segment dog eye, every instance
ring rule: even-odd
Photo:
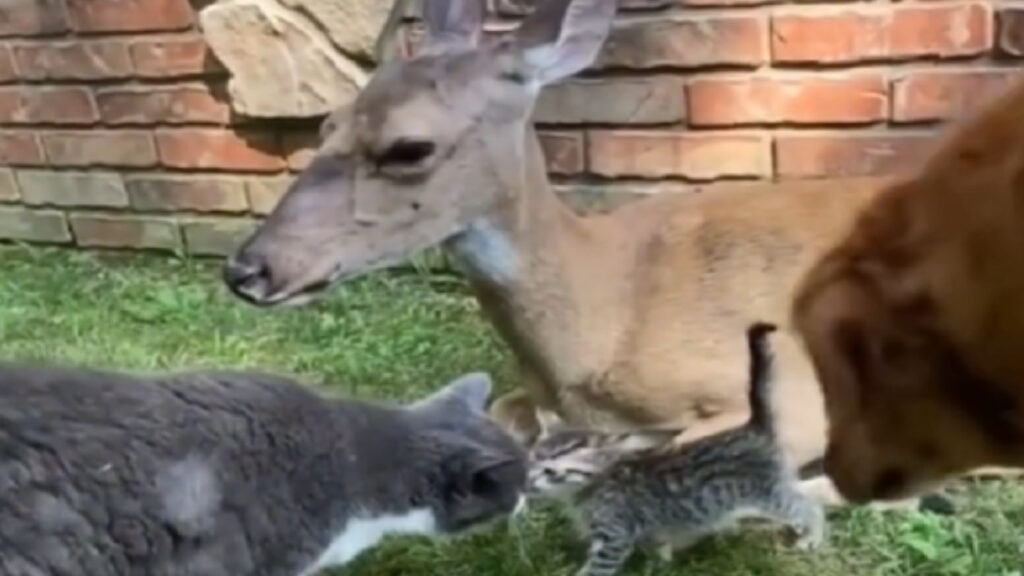
[[[386,165],[390,164],[407,165],[418,164],[433,154],[436,148],[433,142],[418,140],[399,140],[394,143],[375,159],[378,165]]]

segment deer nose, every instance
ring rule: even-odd
[[[270,285],[270,269],[265,259],[261,256],[243,252],[227,259],[223,266],[222,273],[224,283],[237,295],[246,300],[253,302],[259,302],[267,298]]]

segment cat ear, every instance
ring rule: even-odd
[[[493,387],[491,377],[485,372],[471,372],[454,379],[440,390],[429,396],[415,403],[412,407],[418,409],[455,404],[472,411],[482,413],[486,411],[486,407]]]
[[[478,412],[486,411],[487,403],[490,397],[493,385],[491,377],[486,372],[471,372],[463,375],[450,382],[444,389],[450,394],[450,398],[458,400],[467,407]]]

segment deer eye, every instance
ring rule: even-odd
[[[409,165],[418,164],[433,154],[435,149],[435,144],[429,141],[411,140],[399,140],[394,143],[375,159],[378,165]]]
[[[327,137],[330,133],[334,131],[336,124],[332,116],[327,116],[322,122],[319,127],[318,133],[321,140]]]
[[[516,70],[508,70],[500,72],[499,79],[516,84],[525,84],[527,80],[526,75],[520,71]]]

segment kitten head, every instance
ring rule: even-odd
[[[604,432],[596,430],[567,426],[554,415],[539,409],[537,414],[541,427],[541,433],[530,452],[530,464],[527,493],[530,498],[557,499],[570,498],[627,455],[664,445],[672,440],[680,432],[676,430],[642,430],[627,432]]]
[[[486,414],[486,405],[491,393],[491,379],[486,373],[468,373],[454,380],[441,390],[407,407],[417,427],[420,447],[431,457],[434,501],[432,505],[439,531],[449,533],[459,532],[510,515],[524,498],[527,474],[527,455],[522,447]]]

